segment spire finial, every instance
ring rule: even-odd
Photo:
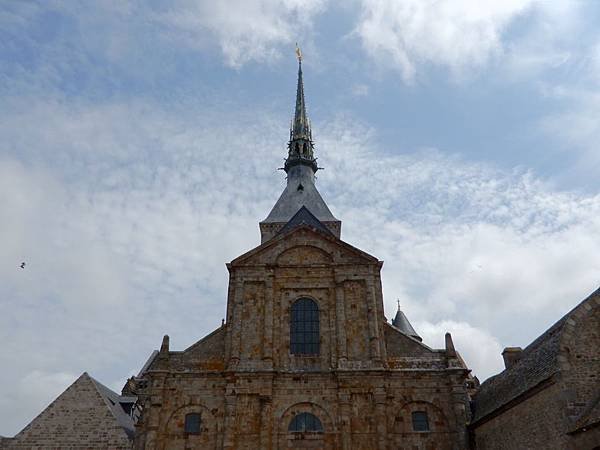
[[[302,60],[302,53],[300,48],[299,47],[297,41],[296,44],[295,50],[296,56],[300,64],[301,64]]]
[[[400,305],[400,300],[399,297],[397,300],[398,310],[399,312],[401,308]]]

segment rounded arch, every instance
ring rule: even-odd
[[[393,422],[391,428],[397,433],[405,433],[414,431],[412,423],[413,419],[412,413],[416,412],[425,412],[427,416],[430,432],[443,432],[448,430],[448,420],[445,414],[441,408],[433,403],[423,400],[413,400],[403,403],[395,416],[390,418]]]
[[[321,433],[324,431],[322,423],[318,417],[311,413],[307,412],[302,412],[295,415],[290,422],[288,426],[288,432],[316,432]]]
[[[202,404],[194,404],[190,403],[179,407],[172,411],[169,417],[164,426],[166,432],[168,429],[170,424],[174,423],[180,416],[184,418],[186,414],[198,412],[203,416],[208,416],[212,417],[212,414],[208,407]]]
[[[296,403],[290,406],[281,413],[279,421],[279,431],[283,433],[288,433],[288,427],[293,418],[299,414],[304,413],[310,413],[319,419],[323,427],[323,433],[331,433],[335,432],[334,422],[328,411],[322,406],[317,403],[308,401],[306,402],[302,402]]]
[[[164,442],[169,442],[168,449],[171,450],[186,449],[191,443],[194,447],[209,448],[215,448],[216,444],[217,428],[217,424],[214,416],[208,407],[199,403],[189,403],[172,411],[162,430],[167,438]],[[197,434],[189,434],[185,432],[185,415],[198,412],[201,416],[201,431]]]

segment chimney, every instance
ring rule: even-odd
[[[514,365],[520,360],[522,353],[522,347],[507,347],[503,350],[502,354],[504,361],[506,370],[510,368]]]
[[[456,353],[452,338],[450,333],[448,331],[445,335],[445,344],[446,354],[450,357],[456,357]]]

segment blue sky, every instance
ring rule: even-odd
[[[225,263],[259,243],[258,222],[266,216],[285,184],[281,168],[294,101],[296,77],[295,42],[300,42],[304,55],[305,90],[320,164],[318,187],[336,216],[343,221],[342,239],[384,260],[383,279],[386,313],[393,316],[397,298],[427,344],[442,347],[444,331],[452,331],[457,348],[481,380],[502,369],[501,349],[509,345],[526,345],[600,284],[600,180],[597,175],[600,165],[600,6],[597,2],[362,0],[338,3],[321,0],[255,0],[147,2],[122,0],[86,3],[73,1],[3,2],[0,7],[0,308],[3,371],[0,375],[0,435],[14,435],[84,370],[118,390],[127,376],[137,371],[165,333],[170,335],[172,348],[184,349],[219,325],[225,311],[227,276]]]

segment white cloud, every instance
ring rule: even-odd
[[[528,172],[508,172],[446,156],[434,151],[405,155],[387,156],[373,152],[374,146],[358,126],[344,126],[338,122],[327,126],[325,141],[321,140],[321,147],[328,150],[321,160],[327,165],[327,174],[322,177],[334,213],[344,221],[344,239],[384,260],[383,279],[388,318],[394,314],[396,297],[401,298],[404,310],[411,321],[436,323],[447,320],[468,325],[488,333],[504,346],[527,344],[600,284],[600,244],[596,237],[600,232],[600,196],[555,191]],[[347,129],[357,130],[356,135],[348,134]]]
[[[455,75],[459,75],[468,69],[482,66],[492,57],[501,53],[503,48],[501,40],[503,31],[515,18],[527,11],[534,2],[533,0],[502,0],[481,2],[476,0],[448,1],[430,1],[412,0],[399,2],[392,0],[362,0],[362,15],[356,30],[366,52],[382,64],[400,69],[404,81],[412,81],[419,66],[428,64],[439,65],[450,69]]]
[[[132,367],[140,366],[165,332],[171,335],[173,348],[184,348],[220,324],[226,301],[227,272],[224,263],[259,243],[258,221],[266,215],[283,187],[283,175],[274,170],[285,153],[285,120],[274,119],[269,111],[236,109],[236,114],[163,108],[154,103],[57,101],[43,97],[25,98],[0,113],[0,133],[5,141],[0,162],[0,247],[5,248],[2,264],[1,309],[10,313],[0,316],[1,355],[9,370],[0,373],[0,398],[31,372],[77,374],[86,370],[115,387]],[[499,367],[498,345],[525,345],[597,285],[600,266],[600,198],[555,191],[526,172],[507,172],[446,156],[433,150],[404,154],[383,154],[374,142],[375,132],[345,116],[319,129],[317,153],[327,170],[319,173],[318,185],[335,214],[343,221],[343,239],[385,260],[383,283],[388,316],[393,312],[396,297],[401,297],[405,312],[428,343],[435,346],[447,328],[454,333],[457,348],[474,369],[486,375]],[[32,404],[18,415],[6,406],[0,412],[1,434],[13,434],[38,412]],[[475,354],[468,336],[484,341],[486,353]],[[17,267],[23,258],[29,262],[26,271]]]
[[[594,119],[600,115],[600,96],[598,92],[599,82],[586,84],[585,86],[555,85],[545,90],[546,95],[564,105],[560,110],[549,113],[539,120],[538,126],[540,131],[549,138],[555,140],[561,144],[561,148],[565,157],[573,162],[563,170],[560,176],[564,178],[577,178],[583,176],[594,176],[600,169],[600,124]]]
[[[467,362],[468,366],[481,381],[499,372],[504,368],[501,357],[502,347],[496,338],[486,331],[472,326],[466,322],[442,321],[437,323],[423,322],[414,323],[418,332],[425,342],[437,348],[444,348],[445,344],[444,337],[446,332],[451,332],[453,343],[463,359]]]
[[[325,0],[231,0],[215,2],[201,2],[186,0],[181,0],[170,6],[168,11],[157,13],[155,17],[158,21],[171,27],[176,39],[182,39],[189,45],[202,47],[210,36],[216,39],[228,65],[238,67],[250,61],[268,62],[280,55],[280,49],[282,45],[290,46],[302,38],[306,38],[314,17],[324,9]]]

